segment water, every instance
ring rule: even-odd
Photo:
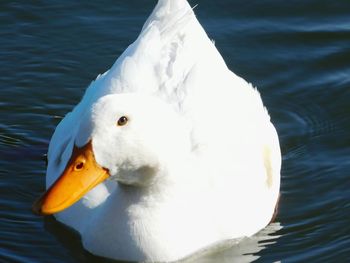
[[[346,1],[242,1],[224,0],[216,1],[191,1],[191,5],[199,4],[195,10],[199,19],[232,70],[258,87],[280,136],[283,159],[280,207],[276,223],[258,235],[224,251],[202,258],[200,262],[241,262],[245,261],[270,262],[280,260],[287,262],[323,261],[332,262],[344,262],[350,260],[350,182],[349,178],[350,132],[350,3]],[[46,152],[50,137],[59,120],[79,101],[86,87],[96,76],[109,68],[121,53],[137,36],[146,18],[153,8],[155,1],[68,1],[0,1],[0,81],[1,85],[0,116],[0,208],[0,262],[93,262],[100,260],[84,251],[77,236],[51,218],[45,219],[32,215],[30,208],[33,201],[44,188],[45,161],[43,156]]]

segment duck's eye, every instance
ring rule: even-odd
[[[118,126],[123,126],[127,124],[128,120],[129,119],[125,116],[123,116],[119,118],[118,123],[117,121]]]

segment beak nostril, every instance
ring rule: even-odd
[[[79,162],[79,163],[75,165],[75,170],[78,171],[82,169],[84,165],[84,162]]]

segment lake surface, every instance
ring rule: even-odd
[[[198,0],[189,2],[193,6],[198,3],[195,11],[200,21],[233,71],[258,87],[279,134],[283,159],[280,207],[276,222],[257,235],[221,252],[202,258],[199,262],[270,262],[274,261],[291,262],[345,262],[350,260],[350,17],[350,1],[270,1]],[[52,134],[60,119],[77,104],[89,83],[100,73],[105,72],[128,45],[135,40],[144,22],[157,1],[66,1],[0,1],[0,106],[0,262],[99,262],[103,261],[82,250],[78,237],[51,218],[43,219],[32,214],[30,210],[33,200],[44,190],[45,172],[45,154]]]

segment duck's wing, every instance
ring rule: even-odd
[[[84,122],[82,120],[85,114],[89,114],[90,110],[87,106],[91,102],[82,100],[71,113],[67,114],[57,127],[51,139],[48,151],[48,164],[46,176],[46,188],[49,188],[63,172],[71,156],[74,145],[82,146],[81,144],[91,136],[88,127],[83,127]],[[79,201],[71,207],[55,215],[58,220],[75,229],[81,233],[94,212],[106,199],[116,186],[113,182],[103,182],[88,193]]]

